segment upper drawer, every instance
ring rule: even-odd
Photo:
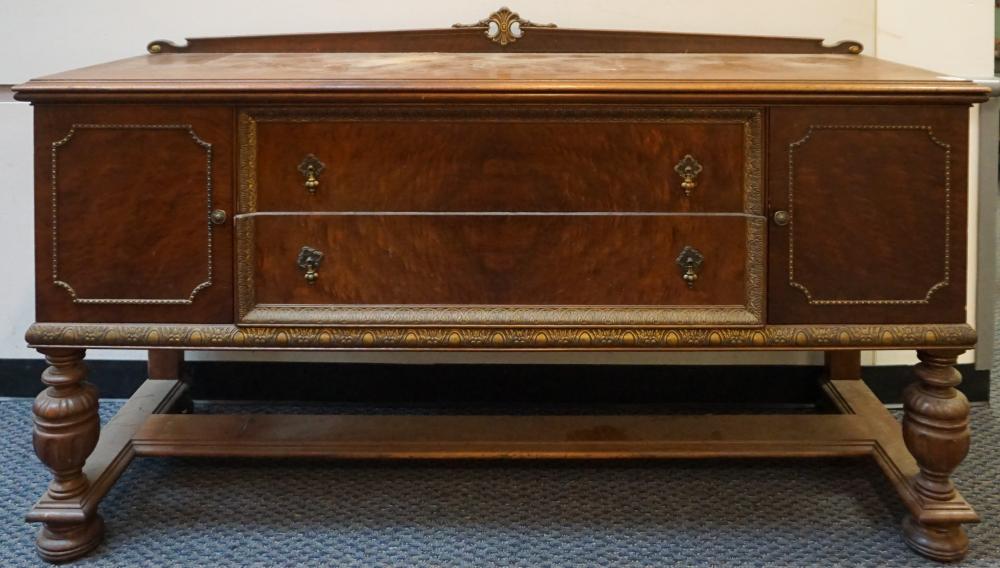
[[[248,109],[240,114],[241,177],[240,212],[271,211],[509,211],[556,212],[605,211],[737,212],[760,214],[760,113],[757,109],[595,106],[541,106],[479,107],[415,105],[388,107],[353,106],[318,109]]]

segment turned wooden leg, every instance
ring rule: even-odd
[[[917,351],[920,362],[914,369],[917,380],[904,391],[903,437],[907,447],[919,465],[919,472],[913,480],[914,490],[924,499],[930,501],[947,501],[955,497],[956,492],[950,476],[967,454],[970,442],[970,434],[968,426],[969,405],[965,396],[955,388],[961,381],[961,375],[953,366],[963,350]],[[954,561],[963,558],[967,551],[968,540],[961,523],[944,523],[926,524],[908,514],[904,521],[904,536],[908,544],[923,555],[939,561]]]
[[[85,461],[96,445],[100,434],[97,389],[86,380],[86,369],[83,361],[85,349],[39,349],[50,366],[42,373],[42,382],[48,387],[38,395],[33,406],[34,419],[33,444],[37,456],[52,473],[53,478],[47,490],[47,496],[54,501],[73,499],[85,492],[89,483],[82,471]],[[38,554],[49,562],[61,562],[71,560],[87,553],[99,544],[103,535],[103,519],[95,512],[90,518],[78,523],[43,523],[36,542]]]
[[[148,374],[150,379],[157,380],[179,380],[188,384],[189,379],[183,372],[184,350],[173,350],[157,349],[148,351]],[[185,389],[169,412],[187,414],[193,413],[194,406],[189,389]]]

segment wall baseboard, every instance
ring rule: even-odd
[[[201,400],[246,400],[422,403],[426,402],[593,403],[628,403],[794,405],[811,404],[819,398],[817,383],[823,369],[817,366],[779,366],[679,365],[675,366],[587,365],[501,365],[467,364],[414,365],[388,364],[282,363],[198,361],[185,363],[187,374],[192,378],[192,397]],[[105,398],[128,398],[146,377],[145,361],[89,360],[90,378]],[[41,359],[0,359],[0,397],[34,397],[42,388],[39,377],[46,364]],[[878,366],[863,368],[864,380],[885,404],[900,404],[902,388],[913,379],[909,366]],[[976,370],[972,364],[957,365],[964,378],[961,389],[972,402],[989,401],[990,373],[985,370]]]

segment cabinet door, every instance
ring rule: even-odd
[[[194,108],[117,105],[59,106],[36,107],[36,316],[39,321],[220,323],[232,320],[231,221],[215,224],[211,214],[215,209],[232,213],[232,111],[225,108]]]
[[[772,216],[769,232],[769,323],[952,323],[965,322],[968,108],[960,106],[927,107],[900,105],[891,107],[810,107],[775,109],[771,115],[768,199]],[[786,218],[776,223],[773,214],[787,211]]]

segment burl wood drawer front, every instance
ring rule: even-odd
[[[36,108],[36,274],[37,320],[44,321],[113,322],[223,323],[232,321],[232,223],[212,224],[211,212],[217,208],[232,214],[232,135],[233,111],[227,108],[194,107],[41,105]]]
[[[407,107],[350,107],[309,110],[275,109],[248,110],[241,114],[241,150],[244,161],[240,212],[265,211],[688,211],[759,213],[760,111],[753,109],[651,107],[572,107],[546,106],[476,107],[415,105]]]
[[[896,107],[843,107],[776,109],[771,112],[769,179],[768,193],[772,212],[787,211],[787,224],[770,223],[769,323],[965,323],[966,222],[968,107]]]
[[[763,299],[763,219],[744,215],[596,214],[566,215],[536,214],[259,214],[238,218],[239,239],[253,239],[239,261],[242,324],[410,324],[433,323],[478,324],[595,324],[722,323],[738,325],[760,325]]]

